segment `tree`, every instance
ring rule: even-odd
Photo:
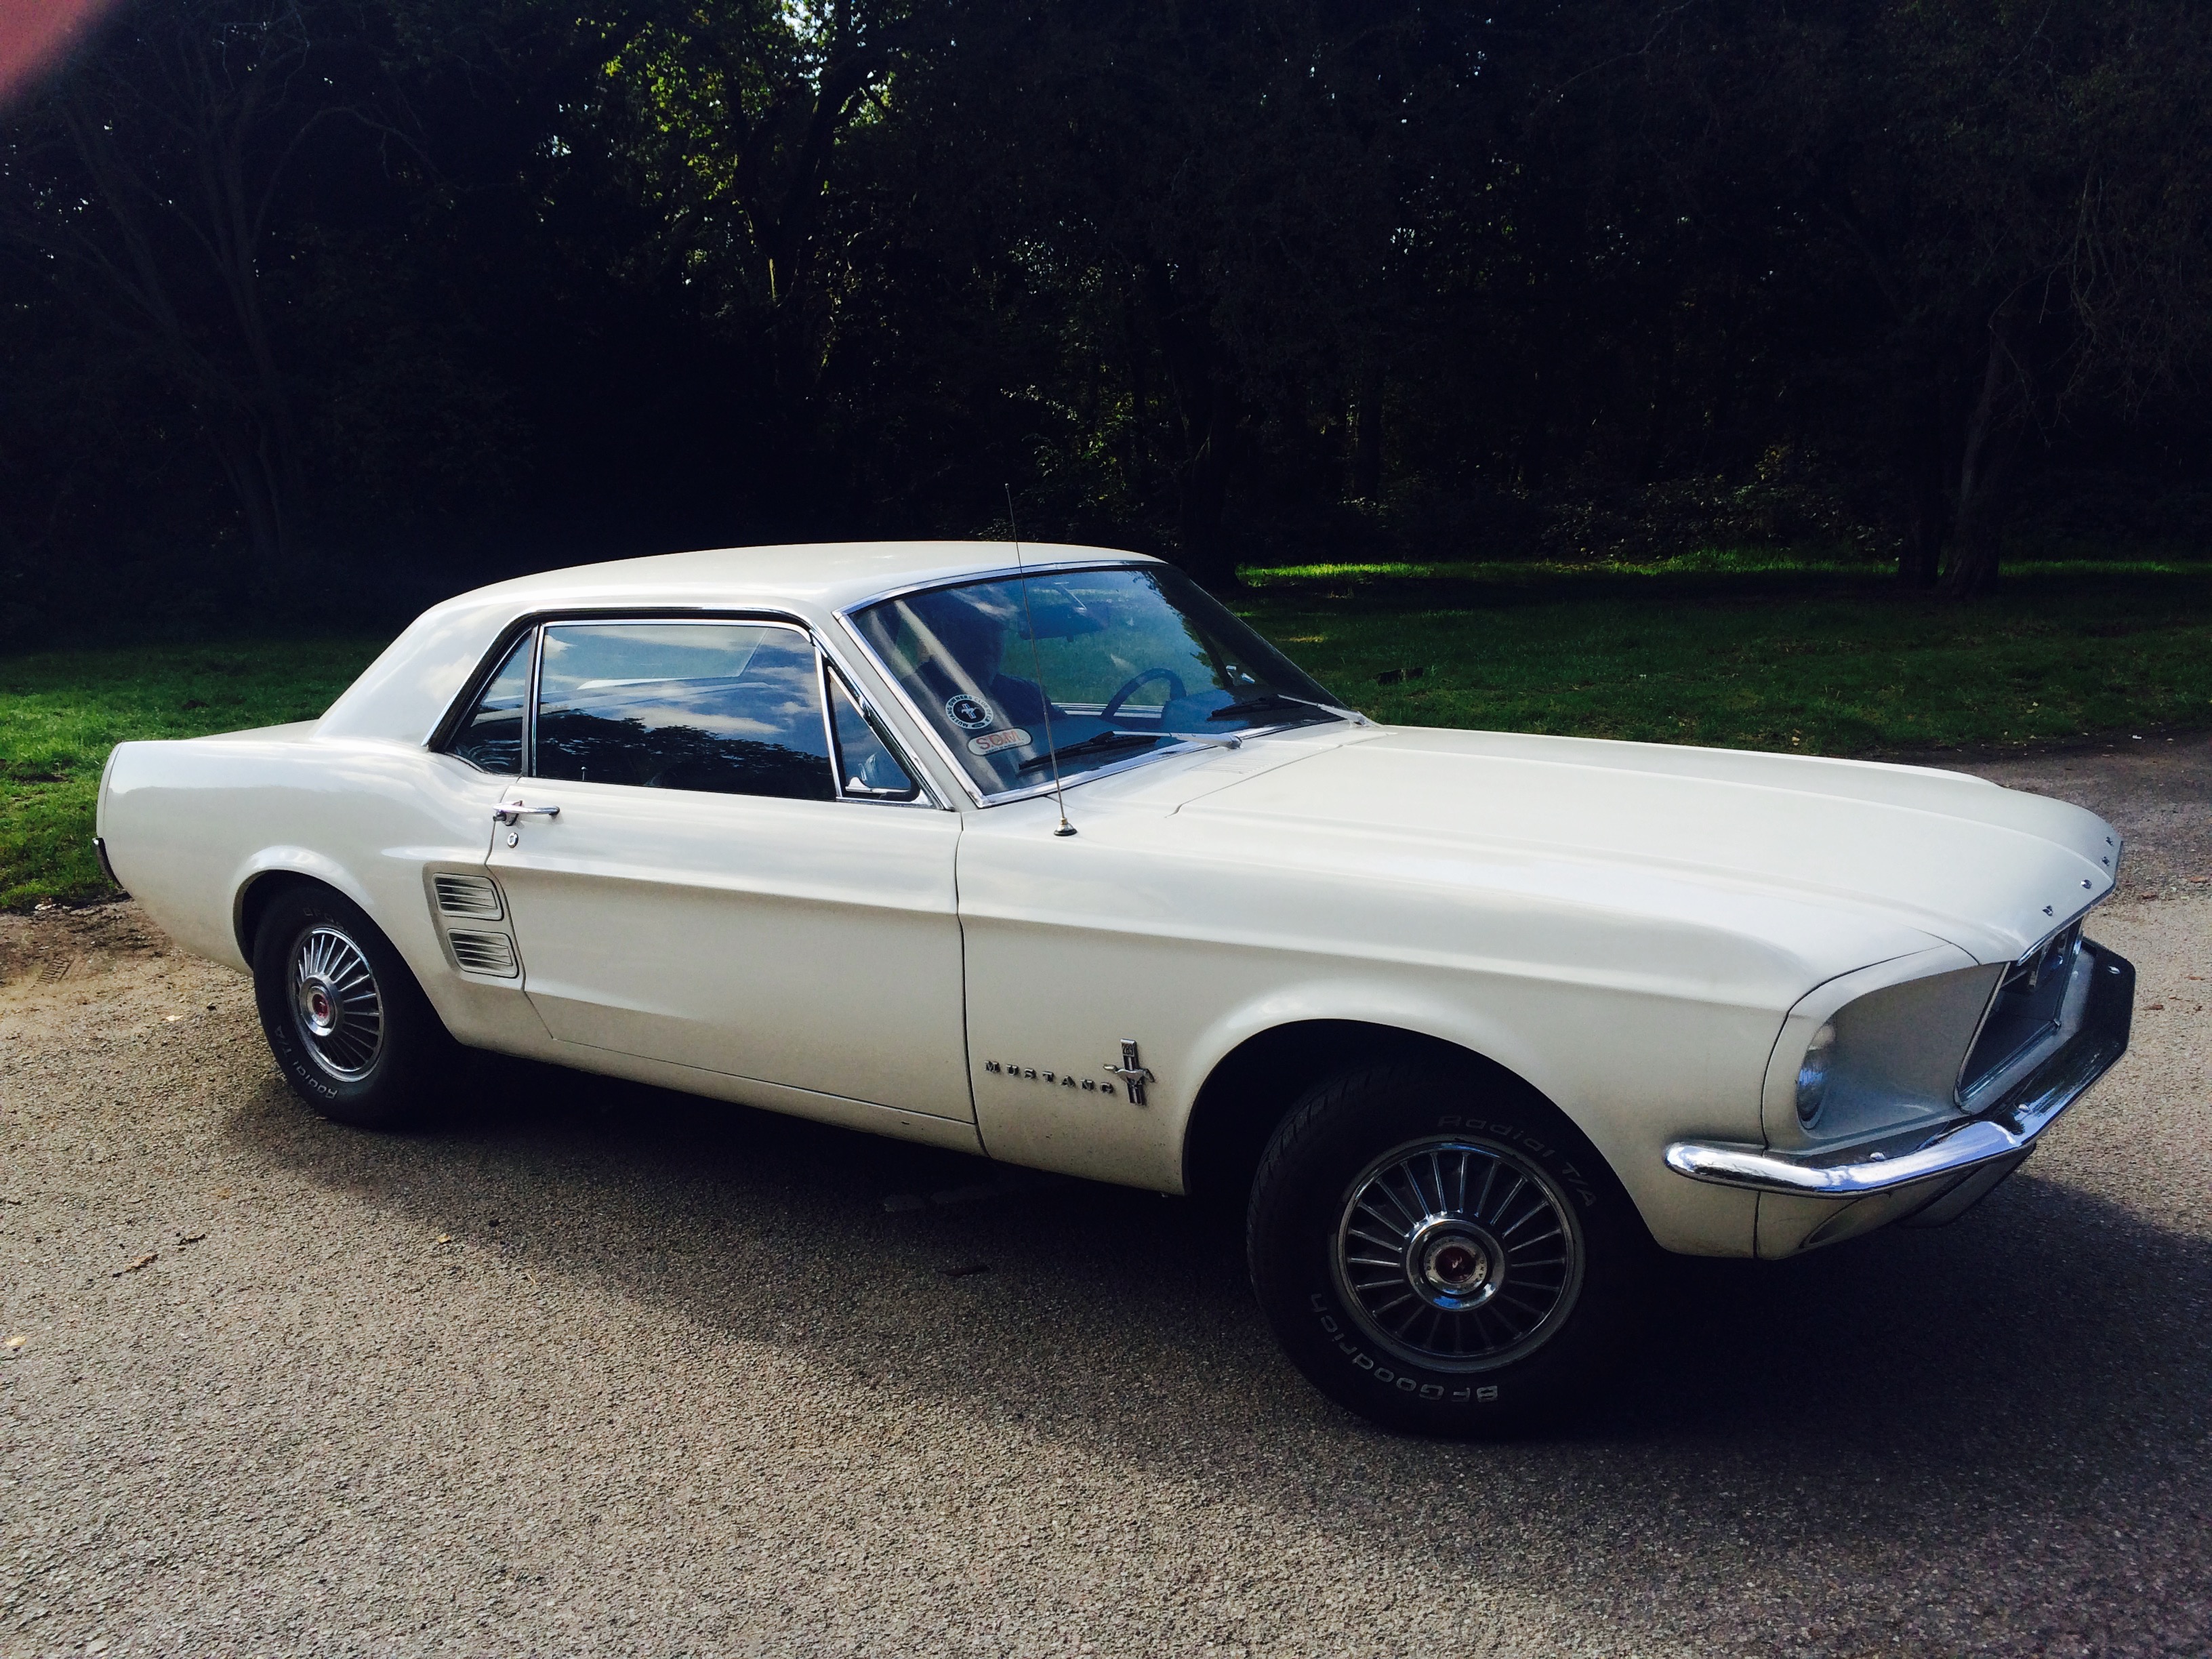
[[[357,41],[303,0],[183,0],[126,12],[9,131],[4,161],[6,241],[15,258],[33,262],[94,328],[161,370],[185,398],[234,497],[257,562],[266,576],[289,581],[313,544],[302,535],[307,492],[295,391],[283,362],[271,247],[286,191],[313,137],[337,119],[383,125],[358,84]]]
[[[805,425],[834,323],[835,299],[819,239],[842,138],[908,55],[939,40],[948,21],[935,9],[902,0],[710,0],[710,3],[647,4],[603,29],[608,52],[598,126],[611,160],[658,222],[646,252],[664,268],[701,281],[728,324],[758,338],[786,418]]]
[[[1956,6],[1885,0],[1863,15],[1851,38],[1864,54],[1844,76],[1832,56],[1822,65],[1842,92],[1828,100],[1820,199],[1880,295],[1907,456],[1908,526],[1901,575],[1962,598],[1983,592],[1997,578],[2003,501],[2024,451],[2084,402],[2102,398],[2131,408],[2212,342],[2212,16],[2171,0],[2081,0],[2030,6],[1995,0]]]
[[[1011,333],[1026,330],[1035,353],[1006,372],[1086,388],[1077,397],[1035,397],[1040,412],[1081,406],[1131,436],[1110,458],[1077,423],[1036,431],[1031,441],[1044,450],[1084,450],[1115,471],[1161,524],[1163,548],[1204,582],[1235,586],[1237,544],[1227,521],[1230,502],[1269,438],[1301,445],[1317,409],[1342,411],[1358,387],[1369,441],[1368,477],[1379,471],[1377,398],[1391,345],[1390,277],[1398,217],[1391,171],[1420,22],[1414,5],[1351,9],[1255,0],[1203,8],[1136,0],[1100,5],[1011,0],[969,10],[960,46],[903,85],[888,118],[915,157],[917,235]]]

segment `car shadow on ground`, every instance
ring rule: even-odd
[[[2201,1606],[2209,1571],[2193,1537],[2136,1524],[2152,1488],[2159,1514],[2203,1514],[2212,1500],[2205,1449],[2212,1378],[2212,1241],[2164,1228],[2060,1180],[2026,1171],[1949,1229],[1885,1233],[1786,1264],[1671,1261],[1652,1298],[1650,1328],[1596,1404],[1564,1428],[1514,1443],[1441,1445],[1387,1436],[1321,1400],[1279,1356],[1246,1284],[1237,1218],[1188,1202],[1093,1183],[1034,1182],[986,1162],[550,1068],[495,1062],[480,1107],[432,1133],[371,1137],[319,1121],[273,1083],[230,1116],[230,1139],[359,1202],[479,1235],[540,1273],[576,1273],[730,1336],[799,1348],[815,1375],[1080,1445],[1087,1455],[1179,1475],[1200,1466],[1245,1501],[1292,1505],[1403,1529],[1408,1548],[1467,1548],[1543,1564],[1571,1602],[1575,1562],[1644,1551],[1678,1607],[1706,1596],[1766,1595],[1781,1618],[1826,1616],[1839,1651],[1883,1635],[1881,1608],[1834,1624],[1855,1578],[1898,1575],[1964,1610],[1999,1606],[2051,1636],[2143,1609],[2094,1586],[2123,1582]]]

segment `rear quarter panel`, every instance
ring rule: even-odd
[[[240,905],[249,884],[278,872],[295,872],[325,884],[360,905],[393,942],[456,1036],[484,1040],[487,996],[521,1006],[522,999],[465,983],[449,970],[426,898],[423,871],[429,865],[482,866],[492,832],[489,813],[505,781],[411,744],[376,739],[320,738],[312,725],[185,740],[125,743],[110,760],[98,820],[117,877],[153,920],[188,951],[245,970],[250,942],[240,937]]]

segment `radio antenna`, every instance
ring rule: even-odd
[[[1072,836],[1079,833],[1066,816],[1064,793],[1052,727],[1049,696],[1045,684],[1038,640],[1033,619],[1010,483],[1005,485],[1010,532],[1012,537],[1026,626],[1029,633],[1033,665],[1042,703],[1059,824],[1054,834],[1060,837]]]

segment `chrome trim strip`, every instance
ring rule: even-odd
[[[880,714],[849,675],[817,640],[817,674],[820,679],[823,715],[839,799],[868,805],[939,809],[940,805],[921,769],[916,767]],[[915,783],[917,794],[908,800],[891,796],[854,795],[848,792],[843,775],[842,748],[836,727],[832,682],[842,690],[877,738]]]
[[[765,607],[735,607],[727,611],[675,607],[666,611],[641,612],[633,609],[542,612],[530,626],[532,647],[526,702],[521,778],[535,778],[535,740],[545,635],[552,627],[732,625],[781,629],[798,633],[815,648],[818,682],[825,667],[841,677],[865,715],[874,719],[888,744],[919,784],[921,794],[915,801],[877,801],[866,804],[951,810],[923,771],[915,766],[888,723],[882,721],[844,659],[829,648],[825,637],[803,617]],[[837,749],[826,685],[818,688],[834,785]],[[441,726],[450,723],[461,702],[458,698]],[[841,801],[859,799],[844,794],[840,785],[835,799]],[[509,640],[498,661],[512,652],[514,640]]]
[[[819,659],[839,678],[864,716],[876,727],[878,733],[919,787],[920,795],[911,802],[878,800],[867,804],[948,811],[955,810],[911,753],[892,722],[885,719],[866,689],[865,681],[843,658],[831,649],[826,630],[811,629]],[[824,717],[835,720],[825,696]],[[836,755],[834,725],[831,735],[833,758]],[[840,779],[840,799],[857,799],[843,794]],[[865,659],[872,665],[872,655]]]
[[[817,690],[828,758],[836,796],[841,800],[846,798],[842,777],[842,765],[836,730],[834,704],[830,681],[831,671],[827,654],[817,641],[815,645]]]
[[[538,641],[533,657],[527,730],[530,769],[522,775],[535,779],[535,738],[542,689],[542,672],[550,632],[556,628],[656,627],[754,627],[793,632],[816,649],[818,667],[821,654],[811,629],[803,620],[773,612],[741,616],[655,614],[630,611],[593,616],[548,614],[536,624]],[[826,764],[835,775],[834,746]]]
[[[522,747],[518,766],[518,778],[535,776],[536,743],[540,685],[546,624],[541,621],[531,629],[531,659],[527,674]]]
[[[1849,1200],[1965,1175],[1978,1166],[2026,1152],[2045,1128],[2123,1055],[2129,1042],[2135,975],[2131,963],[2085,939],[2081,954],[2091,977],[2081,1030],[1986,1115],[1929,1136],[1924,1129],[1817,1155],[1790,1154],[1745,1144],[1686,1140],[1671,1143],[1663,1154],[1669,1168],[1692,1180],[1764,1192]]]
[[[544,628],[549,624],[719,622],[779,623],[812,634],[812,626],[805,618],[768,606],[672,605],[641,615],[635,606],[585,606],[527,611],[512,616],[420,746],[431,752],[447,752],[456,728],[516,646],[526,635],[533,637],[529,702],[525,712],[533,721],[538,686],[537,673]]]
[[[112,885],[120,889],[123,885],[118,878],[110,861],[104,836],[94,836],[92,839],[97,863],[105,878]]]

